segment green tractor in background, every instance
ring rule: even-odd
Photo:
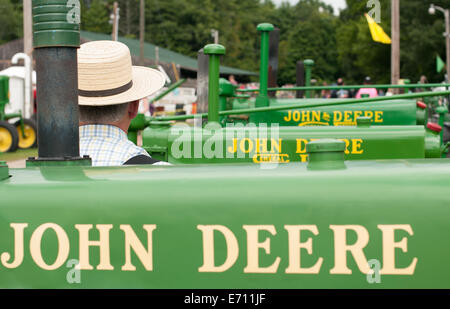
[[[24,119],[21,112],[16,113],[6,114],[5,107],[9,102],[9,77],[5,76],[0,76],[0,153],[13,152],[18,149],[29,149],[37,146],[37,127],[35,122],[31,119]],[[20,118],[13,124],[8,121],[15,118]]]

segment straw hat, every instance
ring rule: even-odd
[[[162,73],[156,70],[144,67],[133,66],[129,49],[125,44],[115,41],[93,41],[81,45],[78,51],[78,71],[79,105],[96,106],[116,105],[139,100],[153,94],[162,88],[165,83],[165,79]]]

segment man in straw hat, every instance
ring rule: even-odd
[[[114,41],[95,41],[82,44],[78,52],[79,105],[80,117],[80,156],[87,155],[91,157],[93,166],[117,166],[127,164],[168,164],[164,162],[159,162],[151,158],[145,150],[128,140],[127,135],[128,129],[132,120],[137,114],[140,100],[155,93],[165,85],[165,78],[159,71],[144,67],[132,66],[131,56],[128,47],[122,43]]]

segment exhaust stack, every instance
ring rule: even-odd
[[[37,87],[37,96],[38,152],[39,158],[29,158],[26,166],[71,165],[91,165],[90,158],[80,158],[79,147],[78,80],[77,63],[77,49],[80,45],[80,7],[78,1],[56,0],[32,0],[33,24],[33,35],[34,57],[36,61]]]

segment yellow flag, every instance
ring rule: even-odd
[[[367,14],[365,14],[365,15],[367,19],[372,37],[375,42],[379,42],[385,44],[391,44],[391,40],[389,36],[385,33],[381,26],[380,26]]]

